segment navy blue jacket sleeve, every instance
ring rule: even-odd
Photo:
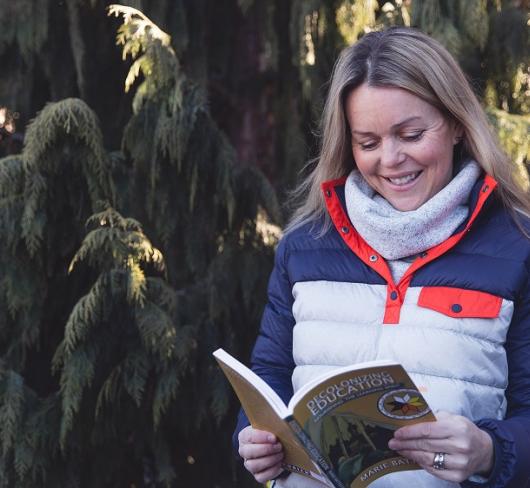
[[[478,426],[489,433],[493,440],[495,452],[495,465],[487,483],[481,484],[467,482],[462,485],[467,487],[510,488],[525,488],[530,487],[530,278],[515,304],[513,318],[509,329],[505,346],[507,354],[509,371],[508,386],[506,393],[508,406],[505,420],[485,419],[478,422]]]
[[[287,405],[293,393],[291,378],[294,365],[292,350],[292,331],[294,324],[292,309],[293,302],[292,289],[287,270],[287,263],[288,253],[286,240],[282,239],[277,248],[274,267],[269,281],[268,292],[268,301],[263,314],[259,334],[252,353],[251,362],[251,369],[269,384]],[[233,437],[233,443],[236,453],[238,448],[238,434],[249,422],[242,408],[239,413],[237,425]]]

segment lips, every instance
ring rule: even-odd
[[[410,173],[406,175],[398,177],[384,177],[385,179],[394,185],[399,186],[403,186],[413,181],[420,175],[421,171],[417,171],[419,172]]]

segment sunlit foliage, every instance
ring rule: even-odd
[[[121,151],[108,152],[104,147],[99,120],[86,103],[74,97],[46,105],[27,128],[23,152],[0,160],[0,224],[4,237],[0,258],[3,272],[0,282],[0,348],[3,360],[0,366],[0,471],[0,486],[34,487],[77,486],[174,486],[197,436],[221,427],[233,402],[228,388],[209,356],[219,344],[243,355],[255,333],[277,234],[271,220],[281,219],[273,188],[255,168],[238,164],[232,147],[211,118],[203,89],[186,78],[169,36],[137,9],[112,5],[110,12],[123,19],[116,38],[125,58],[133,58],[124,89],[134,92],[132,117],[124,130]],[[211,440],[224,446],[227,437]],[[204,453],[212,448],[211,443],[203,445]]]
[[[520,182],[527,185],[529,92],[527,11],[509,0],[288,0],[263,2],[255,0],[129,0],[126,5],[108,5],[107,0],[0,0],[0,108],[0,126],[24,144],[21,152],[0,160],[0,269],[0,487],[38,487],[192,486],[202,488],[256,486],[234,461],[228,443],[238,405],[210,358],[211,351],[221,345],[245,361],[256,334],[282,215],[275,195],[299,179],[299,171],[318,146],[314,133],[333,63],[341,49],[367,32],[391,25],[415,25],[436,37],[458,57],[481,97],[501,140],[517,167]],[[258,169],[266,164],[276,190]]]

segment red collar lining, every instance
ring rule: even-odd
[[[332,180],[325,182],[321,185],[329,214],[336,229],[352,252],[368,266],[379,274],[388,283],[387,302],[383,323],[398,323],[400,309],[414,273],[423,266],[447,252],[458,243],[469,230],[471,226],[476,219],[486,201],[498,184],[493,177],[486,175],[484,179],[476,205],[464,229],[458,233],[451,236],[443,242],[428,250],[413,261],[396,286],[386,260],[366,242],[353,226],[342,205],[336,192],[336,187],[345,184],[347,177]]]

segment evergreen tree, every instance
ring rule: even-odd
[[[125,55],[133,58],[125,89],[134,90],[133,115],[124,131],[122,151],[106,153],[95,113],[78,98],[47,105],[28,128],[22,154],[0,160],[1,223],[6,237],[0,258],[5,270],[0,285],[2,367],[0,373],[1,465],[3,486],[174,486],[180,482],[197,486],[232,486],[231,453],[225,448],[237,407],[222,376],[211,360],[211,351],[221,344],[243,357],[255,335],[276,235],[268,220],[280,218],[273,190],[256,169],[237,164],[231,147],[210,117],[202,89],[187,79],[167,35],[138,10],[114,5],[109,12],[124,18],[117,37]],[[138,220],[123,217],[113,206],[143,220],[157,247],[151,243]],[[217,452],[215,467],[211,462],[211,451]]]
[[[238,405],[211,359],[210,352],[221,345],[245,361],[256,334],[273,253],[281,217],[273,188],[259,170],[263,170],[280,195],[298,179],[306,161],[317,152],[314,131],[334,60],[341,49],[369,31],[391,25],[414,25],[436,37],[459,58],[487,108],[501,140],[517,166],[522,184],[526,184],[529,149],[527,1],[491,0],[130,0],[127,7],[115,5],[106,16],[107,0],[45,0],[0,0],[0,152],[11,155],[0,160],[0,226],[2,233],[0,292],[0,487],[93,486],[256,486],[230,454],[229,440]],[[25,130],[26,123],[50,100]]]
[[[527,137],[530,125],[528,111],[530,80],[529,65],[530,57],[528,31],[528,2],[513,2],[509,0],[319,0],[289,0],[272,3],[269,10],[274,19],[281,18],[283,23],[276,22],[273,29],[267,28],[268,16],[264,15],[263,2],[256,0],[239,1],[244,7],[247,18],[253,23],[254,16],[262,19],[259,39],[261,56],[270,61],[263,75],[254,72],[254,76],[267,76],[278,80],[270,96],[280,98],[283,92],[280,87],[292,87],[288,94],[290,102],[283,100],[282,107],[289,106],[287,129],[291,143],[288,148],[282,148],[282,133],[275,136],[280,161],[289,162],[276,183],[281,189],[285,183],[290,187],[299,177],[298,173],[307,159],[316,153],[316,146],[312,132],[316,126],[331,71],[331,65],[341,48],[351,44],[367,32],[393,25],[401,25],[417,27],[438,39],[457,57],[487,109],[502,144],[513,160],[522,185],[528,188],[528,157],[530,153],[530,143]],[[285,111],[270,111],[274,121],[284,121]],[[282,65],[275,64],[284,52],[291,53],[291,59]]]
[[[437,38],[456,56],[467,73],[487,109],[491,120],[507,153],[511,156],[521,183],[526,189],[530,188],[527,165],[530,154],[530,144],[528,137],[530,126],[529,106],[530,74],[530,39],[528,35],[529,8],[521,1],[518,7],[512,1],[468,0],[413,0],[412,5],[412,24]]]

